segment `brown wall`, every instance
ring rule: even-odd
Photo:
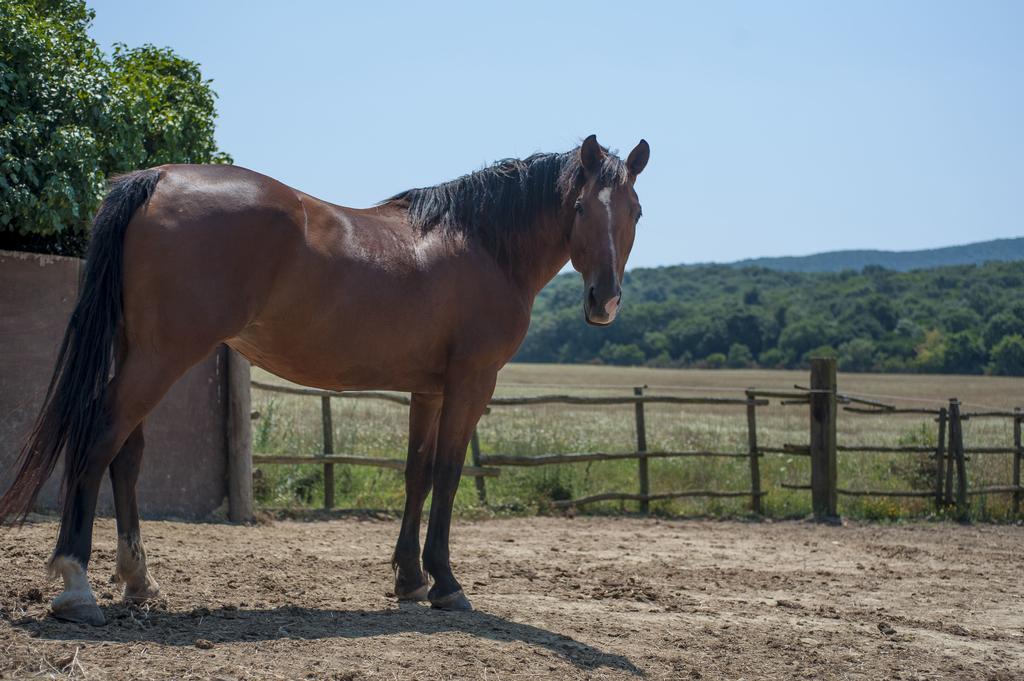
[[[75,303],[81,266],[78,259],[0,251],[0,488],[5,490],[13,477],[16,457],[41,403],[65,327]],[[137,492],[143,517],[207,517],[223,503],[226,492],[226,350],[222,347],[180,379],[145,423],[146,448]],[[39,501],[42,508],[55,508],[59,484],[59,470],[45,487]],[[102,513],[112,510],[109,481],[105,481],[99,504]]]

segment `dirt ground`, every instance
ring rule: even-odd
[[[389,554],[398,529],[396,520],[351,519],[311,522],[279,521],[255,527],[167,522],[143,523],[151,569],[166,593],[163,601],[140,609],[119,604],[119,589],[109,582],[115,551],[113,522],[100,520],[90,576],[109,623],[103,627],[68,625],[46,617],[48,601],[58,590],[41,572],[57,527],[51,519],[0,534],[0,678],[175,679],[502,679],[507,678],[794,679],[1023,679],[1024,670],[1024,528],[940,524],[823,526],[802,522],[759,523],[591,518],[507,519],[456,523],[453,539],[455,569],[478,610],[472,613],[444,613],[414,604],[399,605],[390,596]]]

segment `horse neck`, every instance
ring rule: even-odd
[[[570,259],[569,245],[566,235],[572,219],[570,210],[564,207],[538,216],[528,232],[529,236],[519,240],[515,247],[512,272],[514,279],[534,297],[554,278]]]

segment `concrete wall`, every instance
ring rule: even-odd
[[[5,490],[13,478],[17,456],[42,402],[63,333],[75,303],[82,264],[79,259],[0,251],[0,488]],[[145,422],[146,448],[137,492],[142,516],[204,518],[221,506],[227,492],[226,396],[226,349],[221,347],[177,382]],[[56,508],[60,473],[58,468],[39,499],[41,508]],[[99,504],[101,512],[110,514],[112,507],[109,480],[105,481]]]

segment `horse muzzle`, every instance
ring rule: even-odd
[[[594,326],[606,326],[613,322],[617,314],[621,300],[621,289],[617,289],[613,296],[604,297],[604,303],[599,303],[600,298],[593,285],[589,289],[584,301],[584,312],[587,323]]]

